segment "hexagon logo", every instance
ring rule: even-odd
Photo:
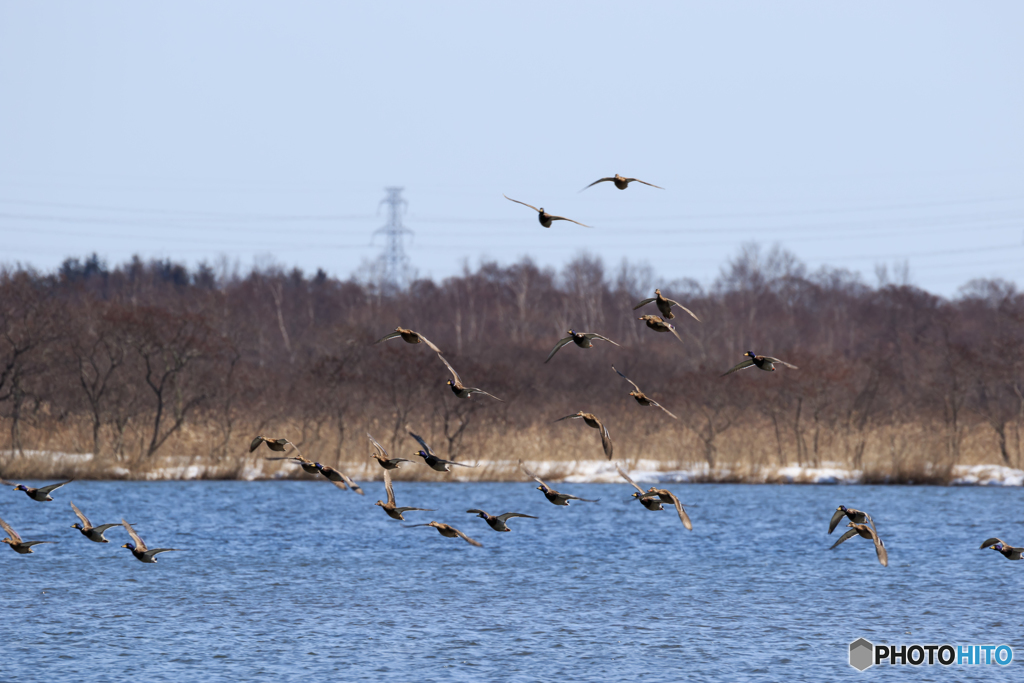
[[[849,644],[849,664],[853,667],[860,671],[864,671],[873,665],[874,653],[874,647],[872,643],[863,638],[861,638]]]

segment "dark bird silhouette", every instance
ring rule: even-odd
[[[620,190],[625,190],[631,182],[636,182],[659,189],[665,189],[661,187],[635,178],[627,178],[615,173],[615,176],[602,178],[595,181],[581,190],[581,192],[602,182],[611,182]]]
[[[537,488],[542,491],[549,502],[556,505],[563,506],[567,506],[569,500],[578,500],[584,502],[598,502],[600,499],[584,499],[571,495],[558,492],[548,485],[535,474],[526,468],[520,459],[519,464],[524,472],[540,484]]]
[[[499,532],[509,532],[512,530],[506,525],[506,521],[511,518],[517,517],[537,519],[537,517],[519,513],[511,512],[495,516],[490,515],[484,511],[479,509],[469,509],[467,513],[477,513],[477,516],[483,518],[492,529]]]
[[[397,507],[390,472],[385,470],[384,475],[384,479],[387,497],[387,502],[377,501],[375,505],[381,507],[389,517],[399,520],[404,520],[403,513],[409,511],[435,511],[432,509],[414,507]]]
[[[593,414],[581,412],[560,418],[555,422],[572,419],[582,419],[586,425],[599,430],[601,435],[603,451],[610,461],[613,456],[613,443],[609,432],[606,426]]]
[[[568,332],[568,336],[559,340],[549,354],[544,362],[547,363],[562,347],[571,342],[576,344],[579,348],[591,348],[594,340],[603,340],[620,347],[620,345],[604,336],[596,333],[589,333],[577,332],[571,329]]]
[[[504,195],[508,200],[528,207],[538,212],[538,219],[541,225],[546,228],[550,228],[553,221],[561,220],[571,222],[586,228],[592,227],[568,218],[550,214],[542,208],[538,208],[521,201],[512,199]]]

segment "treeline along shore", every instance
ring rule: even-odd
[[[402,289],[374,284],[372,276],[346,280],[265,266],[243,273],[136,259],[110,269],[96,257],[68,260],[54,273],[7,267],[0,275],[0,477],[146,478],[187,464],[196,477],[306,476],[289,461],[269,462],[247,448],[256,433],[288,438],[313,460],[370,474],[367,430],[397,457],[407,457],[419,447],[407,436],[410,429],[425,437],[441,457],[479,465],[458,474],[481,479],[519,478],[516,460],[571,464],[604,459],[599,434],[577,420],[553,422],[578,410],[596,414],[610,430],[617,459],[655,461],[662,470],[696,468],[709,480],[744,481],[772,468],[829,466],[861,471],[864,481],[944,483],[957,465],[985,463],[1021,468],[1024,419],[1024,296],[1006,281],[970,281],[948,300],[906,284],[867,284],[847,270],[809,270],[783,250],[746,245],[707,289],[691,280],[659,281],[648,268],[624,262],[612,267],[583,254],[556,272],[525,260],[507,267],[488,262],[440,282],[420,278]],[[467,382],[504,399],[456,398],[445,384],[450,376],[434,352],[398,340],[372,344],[399,325],[418,331],[435,343]],[[694,312],[701,322],[679,313],[674,322],[683,341],[648,330],[633,307],[657,288]],[[767,373],[752,369],[722,377],[749,350],[783,359],[800,367]],[[551,347],[570,329],[602,334],[621,345],[568,346],[544,364]],[[613,364],[677,417],[636,404]],[[439,478],[426,467],[405,467],[395,478]]]

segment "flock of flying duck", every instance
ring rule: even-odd
[[[309,474],[323,476],[340,488],[364,495],[362,488],[341,470],[306,459],[296,445],[284,438],[271,438],[260,435],[255,437],[249,447],[250,454],[264,443],[272,451],[286,454],[269,460],[292,460]],[[124,544],[139,561],[156,564],[156,554],[179,550],[172,548],[149,548],[127,521],[94,526],[74,503],[69,503],[80,522],[71,526],[92,542],[109,543],[104,534],[112,527],[123,526],[133,541]],[[833,549],[856,535],[872,541],[881,566],[888,566],[887,552],[870,514],[840,505],[831,517],[828,533],[832,534],[843,517],[849,518],[848,531],[829,549]],[[391,457],[382,445],[368,433],[374,452],[371,456],[382,467],[387,501],[375,502],[390,518],[405,522],[404,513],[412,511],[436,511],[426,507],[398,507],[390,471],[411,460]],[[376,341],[375,345],[398,337],[410,344],[423,344],[437,354],[452,376],[446,383],[458,398],[467,399],[476,393],[502,401],[483,389],[467,386],[436,345],[415,330],[399,327]],[[632,495],[648,510],[661,511],[664,504],[674,505],[683,527],[692,531],[692,523],[681,500],[669,490],[654,487],[644,490],[616,463],[618,474],[636,490]],[[676,307],[700,323],[693,312],[678,302],[664,297],[660,289],[656,289],[654,297],[643,299],[632,310],[654,303],[662,316],[644,315],[637,319],[656,332],[670,332],[682,342],[674,324],[667,322],[675,317],[672,308]],[[571,343],[582,349],[592,348],[597,340],[620,346],[607,337],[595,332],[580,332],[570,329],[567,337],[558,340],[543,363],[549,362],[561,348]],[[422,437],[410,431],[409,435],[419,443],[421,449],[415,452],[429,468],[439,472],[450,472],[452,466],[471,467],[477,466],[439,458]],[[599,418],[590,413],[580,411],[554,421],[581,419],[586,425],[599,431],[603,451],[609,460],[613,458],[614,445],[609,430]],[[777,364],[794,370],[798,367],[780,359],[747,351],[744,359],[721,376],[750,367],[772,372]],[[598,502],[557,491],[528,469],[520,459],[519,464],[525,474],[538,483],[537,489],[554,505],[567,506],[569,501]],[[506,522],[513,518],[538,519],[534,516],[516,512],[491,515],[483,510],[475,508],[466,511],[483,519],[496,532],[511,532]],[[0,526],[9,535],[1,541],[20,554],[32,554],[32,546],[55,541],[24,541],[5,520],[0,519]],[[0,483],[25,492],[32,500],[42,502],[53,501],[49,493],[75,480],[70,480],[39,488],[34,488],[0,479]],[[462,539],[475,547],[483,544],[449,524],[431,521],[425,524],[402,525],[407,528],[432,526],[444,537]],[[645,395],[637,384],[612,366],[613,370],[635,388],[629,393],[641,406],[658,408],[674,419],[679,419],[661,404]],[[1024,555],[1024,549],[1011,546],[997,538],[989,538],[981,545],[981,549],[991,548],[1011,560],[1020,560]],[[577,221],[548,213],[544,210],[506,196],[509,200],[536,210],[540,224],[548,229],[554,221],[561,220],[589,227]],[[644,181],[617,175],[592,182],[583,190],[603,182],[610,182],[623,191],[633,182],[664,189]]]

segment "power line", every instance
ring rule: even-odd
[[[380,203],[388,205],[389,215],[389,220],[387,224],[374,231],[373,235],[382,234],[386,237],[386,244],[381,257],[381,263],[383,267],[382,277],[384,282],[400,288],[404,286],[408,269],[408,259],[404,251],[403,237],[407,234],[412,235],[413,231],[403,226],[401,220],[401,215],[407,206],[407,202],[401,197],[401,193],[404,188],[398,187],[386,187],[387,196]]]

